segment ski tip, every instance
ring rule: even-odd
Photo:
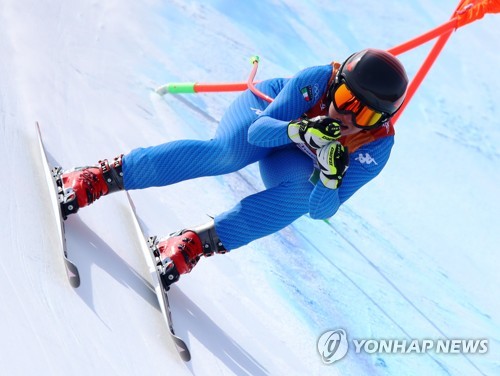
[[[183,361],[188,362],[191,360],[191,355],[189,350],[187,346],[183,340],[175,335],[171,335],[177,347],[178,352],[180,356]]]
[[[80,285],[80,278],[78,277],[74,278],[76,277],[69,277],[69,281],[70,285],[74,288],[78,288]]]
[[[67,273],[70,285],[74,288],[78,288],[80,285],[80,277],[78,269],[75,264],[74,264],[69,260],[65,257],[65,261]]]

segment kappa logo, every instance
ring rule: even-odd
[[[364,155],[361,153],[354,159],[360,162],[361,164],[365,164],[369,165],[372,163],[374,163],[375,165],[379,165],[378,164],[374,158],[368,153],[364,153],[366,154]]]

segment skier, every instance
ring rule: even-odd
[[[128,154],[116,157],[111,163],[106,160],[99,161],[95,166],[79,168],[64,172],[62,180],[68,199],[64,206],[72,205],[72,213],[111,192],[169,185],[188,179],[231,173],[258,161],[262,178],[267,189],[245,198],[230,210],[218,215],[205,225],[186,228],[169,236],[156,240],[156,245],[169,271],[168,284],[178,281],[179,275],[190,272],[202,255],[209,256],[238,248],[252,241],[280,230],[307,212],[313,219],[325,219],[334,215],[340,206],[361,187],[380,173],[388,160],[394,141],[394,129],[390,119],[401,106],[405,97],[408,79],[403,66],[393,55],[378,49],[366,49],[352,55],[341,65],[336,63],[304,69],[292,78],[277,78],[261,82],[255,86],[265,94],[276,99],[271,103],[259,98],[247,89],[230,106],[223,116],[213,139],[205,141],[195,140],[179,140],[152,147],[135,149]]]

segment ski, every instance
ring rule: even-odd
[[[44,145],[39,124],[36,121],[36,131],[41,159],[42,161],[44,174],[49,192],[52,209],[52,213],[56,221],[58,240],[60,251],[62,253],[66,270],[70,285],[75,288],[79,287],[80,283],[80,277],[78,269],[74,263],[69,260],[67,253],[67,248],[65,234],[64,218],[61,209],[60,202],[62,195],[62,186],[61,179],[62,171],[61,167],[57,167],[51,168],[49,164],[47,154]]]
[[[153,285],[160,307],[161,311],[170,333],[172,339],[182,360],[188,362],[191,358],[190,352],[185,342],[179,337],[175,333],[168,296],[167,292],[169,288],[165,288],[162,282],[160,271],[164,267],[159,256],[156,256],[153,249],[156,237],[146,237],[139,221],[134,204],[131,197],[128,192],[126,192],[128,200],[130,204],[134,225],[137,235],[140,240],[141,248],[147,263],[150,272]]]

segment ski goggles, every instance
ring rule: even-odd
[[[388,120],[390,116],[386,113],[375,110],[364,104],[355,96],[347,86],[344,80],[340,80],[332,89],[332,101],[336,111],[342,114],[351,114],[353,123],[357,127],[363,129],[372,129],[379,126]]]

